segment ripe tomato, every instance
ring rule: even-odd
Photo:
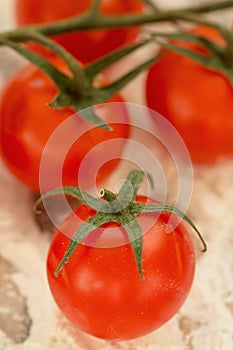
[[[46,147],[47,173],[43,185],[43,190],[46,191],[62,184],[58,183],[57,172],[61,169],[56,169],[64,159],[62,166],[62,174],[63,186],[68,185],[78,185],[78,173],[85,156],[98,145],[104,147],[104,141],[111,140],[118,140],[114,151],[108,148],[108,154],[112,155],[112,160],[102,167],[97,175],[98,165],[105,163],[106,150],[98,149],[87,160],[82,178],[82,189],[88,188],[97,174],[96,182],[100,182],[108,176],[117,166],[129,134],[128,115],[123,103],[115,104],[102,104],[99,108],[99,114],[106,122],[116,120],[113,126],[114,131],[105,131],[96,127],[89,129],[91,125],[76,114],[74,118],[68,118],[75,113],[73,109],[67,108],[56,110],[46,105],[57,95],[57,89],[53,82],[43,73],[32,65],[27,65],[14,76],[5,89],[1,99],[0,114],[0,153],[6,165],[17,178],[34,191],[38,192],[40,188],[39,184],[40,164],[42,155]],[[69,119],[69,123],[65,125],[57,141],[46,146],[49,139],[58,126]],[[120,95],[116,95],[108,102],[122,102],[123,100]],[[69,145],[70,137],[76,137],[74,144]]]
[[[152,66],[148,73],[146,85],[146,93],[148,106],[152,109],[160,113],[168,119],[176,128],[185,142],[189,151],[193,161],[199,163],[211,163],[215,161],[220,157],[233,155],[233,88],[232,84],[227,77],[220,73],[212,70],[196,62],[189,58],[169,50],[156,64]],[[200,34],[219,44],[224,44],[224,41],[218,32],[210,28],[203,27],[199,27],[193,30],[193,33]],[[208,55],[207,51],[198,44],[179,42],[176,44],[204,54]]]
[[[65,253],[72,236],[82,222],[88,219],[95,214],[94,210],[82,205],[65,220],[60,230],[56,232],[49,249],[47,261],[47,272],[50,289],[57,304],[66,317],[81,330],[97,337],[112,340],[126,340],[142,336],[158,328],[171,318],[179,309],[184,302],[192,284],[195,268],[195,261],[194,248],[190,235],[183,223],[173,227],[169,235],[166,231],[170,214],[162,213],[158,219],[158,214],[140,214],[137,218],[143,229],[143,249],[142,264],[144,280],[140,280],[134,255],[124,229],[115,223],[109,223],[95,230],[78,246],[68,262],[64,265],[57,278],[54,277],[54,273]],[[155,203],[155,201],[142,196],[137,196],[136,201],[142,203]]]
[[[80,60],[84,62],[90,62],[128,43],[133,42],[138,33],[139,29],[135,27],[130,27],[128,28],[122,28],[107,30],[85,31],[60,35],[56,37],[56,41],[66,48],[69,51]],[[92,3],[92,0],[52,0],[48,1],[42,0],[18,0],[16,7],[16,17],[19,25],[25,25],[35,23],[46,23],[53,22],[60,19],[63,19],[82,14],[88,11]],[[100,9],[103,14],[112,15],[121,15],[137,13],[142,13],[143,9],[143,3],[139,0],[102,0]]]

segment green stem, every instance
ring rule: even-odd
[[[117,197],[114,193],[109,190],[105,189],[102,189],[100,192],[100,198],[102,198],[109,202],[115,201],[117,198]]]
[[[11,48],[29,60],[38,67],[50,77],[54,82],[60,90],[65,90],[69,88],[71,79],[67,76],[64,74],[48,61],[46,59],[39,55],[20,45],[20,44],[10,40],[0,38],[0,43],[5,45]]]
[[[110,191],[111,190],[106,189],[102,189],[100,192],[100,198],[104,199],[105,200],[110,203],[109,204],[111,209],[110,210],[111,213],[118,213],[125,209],[126,205],[120,201],[120,200],[117,195]]]
[[[148,7],[154,11],[157,11],[155,12],[159,11],[159,7],[152,1],[154,0],[140,0],[148,6]]]
[[[102,0],[92,0],[93,2],[91,7],[89,11],[91,14],[95,15],[96,13],[100,13],[100,1]]]
[[[222,0],[224,1],[214,2],[209,4],[201,5],[198,7],[190,7],[186,8],[185,12],[192,12],[198,14],[212,12],[222,10],[227,8],[231,8],[233,5],[233,1],[231,0]]]
[[[233,7],[233,0],[227,0],[207,5],[203,5],[196,7],[187,7],[176,10],[160,10],[154,9],[153,12],[146,14],[135,15],[107,16],[95,11],[90,11],[82,15],[67,20],[63,20],[49,24],[35,25],[24,27],[3,33],[0,34],[1,37],[16,41],[27,41],[28,39],[26,34],[28,30],[37,31],[45,35],[56,35],[74,31],[98,29],[123,27],[154,23],[177,20],[182,20],[185,14],[201,14],[229,8]]]
[[[142,47],[151,41],[149,38],[148,40],[144,40],[134,44],[126,46],[110,53],[110,54],[104,56],[99,59],[96,60],[84,68],[85,74],[88,80],[92,83],[95,77],[105,69],[120,60],[136,50]]]
[[[226,43],[226,45],[223,51],[222,59],[228,68],[232,68],[233,66],[233,37],[232,32],[222,25],[218,23],[211,21],[191,13],[184,13],[183,16],[182,20],[188,21],[215,29],[222,35],[223,39],[225,39]]]
[[[30,31],[27,33],[29,41],[30,40],[32,40],[46,47],[57,54],[58,56],[62,58],[69,68],[70,71],[73,75],[72,79],[70,80],[69,89],[72,90],[79,96],[83,94],[85,90],[85,82],[86,78],[84,72],[84,70],[77,59],[60,45],[58,45],[51,39],[45,35],[42,34],[38,32],[34,32]]]

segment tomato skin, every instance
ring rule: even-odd
[[[74,219],[76,214],[84,221],[95,213],[84,205],[76,210],[64,223],[62,227],[65,234],[57,231],[50,245],[47,261],[47,273],[50,289],[57,304],[66,317],[81,330],[99,338],[118,341],[137,338],[155,330],[171,318],[180,308],[187,296],[192,284],[195,268],[195,261],[194,248],[189,234],[183,222],[171,232],[166,234],[167,223],[169,215],[163,213],[155,224],[154,215],[142,214],[138,218],[142,225],[150,225],[143,238],[143,267],[144,281],[140,280],[132,250],[125,233],[117,224],[106,224],[104,230],[106,237],[101,239],[101,228],[96,229],[88,238],[89,245],[80,244],[68,262],[64,266],[57,278],[54,277],[54,273],[66,250],[73,233],[81,223]],[[113,228],[117,231],[114,243],[118,242],[118,245],[108,241]],[[137,201],[145,203],[146,198],[138,195]],[[151,204],[156,202],[148,199]],[[108,244],[104,245],[106,238]],[[94,246],[91,242],[95,242]]]
[[[197,163],[213,163],[222,157],[233,156],[233,87],[227,77],[220,73],[211,70],[186,57],[174,52],[168,51],[158,62],[149,69],[146,85],[147,106],[160,113],[172,123],[180,134],[186,144],[191,156],[192,160]],[[219,44],[225,44],[219,33],[212,29],[203,27],[198,27],[193,30],[194,33],[203,35]],[[196,44],[179,42],[179,46],[184,46],[207,55],[207,51]]]
[[[63,46],[82,62],[90,62],[116,49],[121,46],[128,44],[134,41],[138,33],[139,29],[135,27],[130,27],[128,28],[121,28],[108,30],[86,31],[63,34],[55,37],[55,40]],[[16,18],[19,25],[46,23],[53,22],[57,20],[63,19],[82,14],[88,11],[93,0],[50,0],[49,2],[44,0],[18,0],[16,4]],[[142,13],[144,6],[139,0],[102,0],[101,3],[100,9],[103,14],[112,15],[119,15],[138,13]]]
[[[40,164],[42,155],[48,140],[57,127],[75,113],[71,108],[65,108],[61,110],[56,110],[48,106],[47,103],[53,100],[57,93],[57,89],[53,82],[43,73],[34,66],[29,64],[21,69],[12,79],[4,90],[1,100],[0,111],[0,153],[2,158],[9,169],[18,179],[35,192],[39,192],[40,188],[39,184]],[[64,162],[62,175],[63,185],[78,185],[77,176],[82,161],[89,151],[104,141],[113,139],[122,138],[121,142],[118,142],[118,148],[114,155],[112,162],[104,167],[97,176],[97,182],[100,182],[107,178],[119,163],[122,151],[129,135],[128,115],[123,104],[117,107],[112,107],[106,103],[103,108],[102,114],[103,119],[108,123],[109,117],[115,116],[116,123],[112,126],[115,130],[110,132],[94,127],[90,130],[90,124],[77,115],[70,129],[65,131],[58,143],[48,150],[48,162],[51,172],[45,186],[43,186],[43,190],[45,191],[62,185],[57,183],[52,171],[56,172],[56,164],[64,155],[64,146],[69,138],[71,133],[79,130],[82,134],[69,150]],[[89,182],[96,174],[95,166],[97,163],[93,156],[90,160],[90,163],[82,183],[83,189],[90,187]],[[116,95],[108,102],[122,102],[123,100],[120,95]],[[98,162],[105,156],[99,152]],[[65,69],[61,63],[56,62],[65,72]]]

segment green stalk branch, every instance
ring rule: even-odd
[[[233,65],[233,36],[231,31],[227,28],[220,24],[206,19],[191,13],[184,13],[182,18],[181,19],[186,21],[205,26],[210,27],[217,30],[222,36],[225,40],[226,42],[226,46],[224,52],[224,57],[223,57],[225,64],[226,64],[230,67],[232,67]]]
[[[151,58],[139,65],[134,69],[133,69],[114,82],[102,88],[100,88],[95,92],[104,100],[106,100],[106,96],[112,97],[115,94],[122,89],[140,73],[144,71],[154,63],[160,59],[164,53],[155,56]]]
[[[233,3],[231,0],[222,0],[224,1],[214,2],[209,4],[201,5],[198,7],[189,7],[184,10],[184,12],[190,12],[198,14],[203,14],[205,13],[217,11],[232,7]]]
[[[93,0],[93,2],[91,8],[89,12],[92,14],[95,14],[100,12],[100,1],[102,0]]]
[[[224,0],[226,1],[217,2],[206,5],[202,5],[195,7],[187,7],[176,10],[157,10],[157,8],[153,11],[147,14],[114,16],[103,15],[97,11],[90,11],[72,19],[63,20],[49,24],[35,25],[24,27],[3,33],[0,34],[0,37],[7,38],[11,40],[23,42],[28,40],[26,33],[28,30],[37,31],[48,36],[61,34],[76,31],[84,30],[101,29],[132,26],[169,21],[180,20],[184,19],[184,15],[193,14],[202,14],[219,10],[233,7],[233,0]],[[93,6],[97,6],[99,1],[96,1]]]
[[[152,1],[154,0],[140,0],[147,5],[148,5],[149,8],[156,12],[160,10],[159,9],[157,5]]]
[[[62,90],[68,88],[68,87],[70,83],[70,78],[64,74],[48,61],[46,59],[39,55],[24,47],[18,43],[15,42],[7,39],[4,39],[0,38],[0,43],[9,47],[17,52],[27,59],[42,70],[44,72],[53,80],[58,87],[58,88]]]
[[[151,39],[147,39],[135,44],[129,45],[111,53],[103,57],[84,67],[85,74],[91,83],[92,82],[97,74],[101,73],[102,71],[118,61],[123,58],[130,54],[136,50],[142,47],[148,43],[151,42]]]

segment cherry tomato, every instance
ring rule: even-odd
[[[43,73],[32,65],[26,65],[11,79],[2,96],[0,110],[0,151],[2,158],[9,169],[17,178],[34,191],[38,192],[40,188],[39,183],[41,157],[46,148],[47,163],[46,168],[47,173],[43,189],[45,191],[61,185],[78,185],[78,174],[85,156],[99,144],[99,148],[89,157],[83,170],[82,182],[80,186],[84,189],[90,187],[90,181],[96,178],[97,183],[107,178],[120,162],[121,155],[129,134],[128,115],[123,103],[115,104],[101,104],[98,110],[99,116],[103,118],[106,122],[116,120],[112,126],[114,131],[106,131],[96,127],[90,128],[91,124],[85,121],[77,114],[71,119],[68,118],[76,113],[72,108],[65,108],[61,110],[56,110],[48,106],[48,102],[52,101],[58,92],[54,83]],[[68,119],[69,123],[64,128],[57,142],[45,146],[53,132]],[[104,166],[105,161],[104,140],[116,140],[117,144],[114,150],[108,149],[108,154],[112,155],[112,159]],[[62,177],[63,183],[57,183],[57,167],[63,159],[62,170]],[[120,95],[116,95],[108,102],[122,102],[123,100]],[[77,131],[77,140],[69,146],[69,139],[76,136]],[[97,172],[99,165],[102,165],[100,172]],[[67,156],[63,153],[68,151]]]
[[[143,229],[143,251],[142,264],[144,280],[140,279],[132,249],[124,229],[116,223],[109,223],[93,231],[77,248],[69,260],[64,266],[57,277],[53,275],[68,246],[70,239],[81,223],[95,214],[94,210],[82,205],[63,222],[60,231],[56,232],[50,246],[47,261],[47,272],[50,289],[57,304],[66,317],[81,330],[97,337],[110,340],[125,340],[139,337],[155,330],[175,315],[185,300],[192,284],[195,268],[195,257],[193,244],[189,233],[182,221],[178,226],[172,226],[171,232],[167,234],[168,222],[170,214],[162,213],[159,217],[155,214],[140,214],[137,218]],[[137,196],[136,201],[142,203],[154,203],[156,202],[144,196]]]
[[[233,86],[229,79],[223,74],[212,70],[196,62],[189,58],[169,50],[158,62],[149,69],[146,85],[146,93],[148,106],[152,109],[160,113],[170,121],[175,127],[185,142],[189,151],[193,161],[199,163],[212,163],[222,157],[233,155]],[[220,44],[224,45],[224,40],[217,31],[206,27],[197,27],[192,32],[208,38],[214,42]],[[184,42],[175,43],[208,56],[207,50],[197,44]]]
[[[129,27],[127,28],[122,28],[107,30],[86,31],[64,34],[55,37],[56,41],[62,45],[82,62],[90,62],[124,45],[134,41],[138,33],[139,29],[135,27]],[[42,0],[18,0],[16,8],[16,17],[19,25],[35,24],[42,23],[48,23],[82,14],[88,11],[92,3],[92,0],[52,0],[48,1]],[[143,9],[143,5],[141,1],[137,0],[102,0],[100,6],[101,13],[108,15],[118,15],[118,16],[137,13],[142,13]]]

